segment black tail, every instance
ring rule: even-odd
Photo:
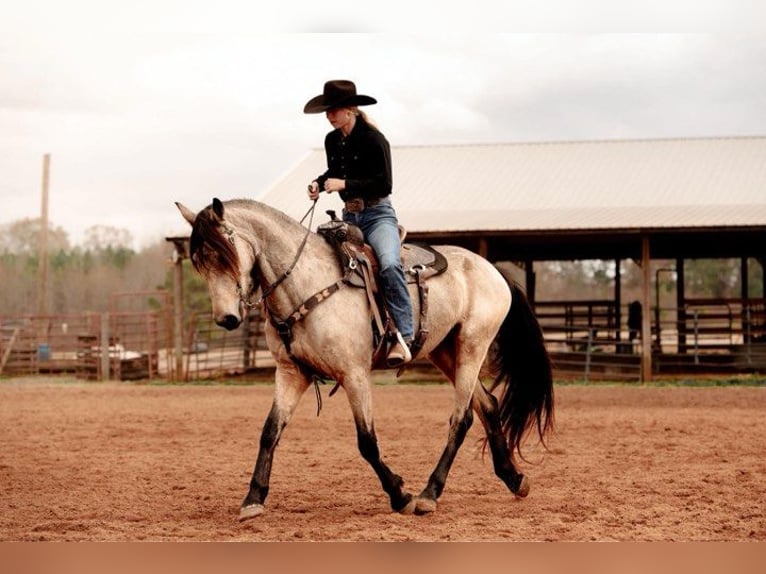
[[[499,398],[499,415],[503,431],[507,438],[510,451],[517,450],[521,456],[520,444],[526,433],[535,425],[541,441],[545,445],[545,435],[553,429],[554,400],[552,370],[549,356],[545,347],[542,330],[525,294],[513,281],[507,277],[512,293],[512,304],[495,340],[492,362],[497,374],[491,389],[503,385],[502,394]]]

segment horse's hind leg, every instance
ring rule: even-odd
[[[292,361],[288,366],[277,366],[275,381],[275,391],[272,406],[261,433],[259,452],[247,495],[242,503],[239,517],[241,521],[257,516],[263,512],[265,500],[268,494],[271,470],[274,453],[282,432],[289,421],[301,397],[311,382],[300,371]]]
[[[411,514],[414,509],[414,497],[403,489],[404,481],[400,476],[391,471],[389,467],[382,461],[374,428],[372,413],[372,401],[368,377],[360,377],[358,378],[346,378],[343,382],[343,386],[349,401],[355,422],[357,433],[358,448],[363,458],[372,466],[378,477],[384,490],[389,496],[392,509],[397,512],[404,514]]]
[[[517,496],[524,497],[529,492],[528,480],[516,470],[506,439],[502,431],[498,414],[497,400],[488,392],[477,378],[470,404],[478,415],[486,432],[492,455],[495,473]],[[442,346],[433,352],[430,357],[433,362],[454,384],[456,379],[456,373],[455,354],[450,348]],[[428,494],[425,490],[421,495],[416,512],[423,512],[434,506],[436,498],[430,499],[434,502],[428,503]],[[453,432],[450,428],[450,437]]]
[[[457,454],[473,421],[473,414],[471,410],[471,405],[473,390],[477,382],[481,361],[467,361],[458,368],[451,357],[455,354],[449,343],[443,342],[439,349],[431,353],[431,360],[447,374],[453,382],[455,390],[455,402],[453,412],[450,418],[450,424],[447,443],[437,464],[430,476],[427,485],[418,497],[415,510],[416,515],[432,512],[436,509],[437,501],[443,490],[449,472]]]
[[[417,498],[415,510],[415,514],[424,514],[435,511],[437,505],[437,501],[441,494],[446,483],[446,479],[457,454],[473,421],[472,411],[460,401],[461,397],[457,397],[455,408],[451,417],[447,443],[437,464],[430,476],[427,485]]]
[[[502,430],[498,412],[498,406],[497,399],[479,382],[475,389],[473,397],[473,405],[485,429],[492,454],[495,474],[500,478],[517,497],[524,498],[529,493],[529,480],[515,468],[507,440]]]

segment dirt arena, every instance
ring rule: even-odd
[[[607,541],[662,540],[687,541],[766,541],[766,386],[701,387],[557,386],[557,431],[546,454],[536,445],[529,445],[522,469],[533,481],[529,498],[517,501],[493,474],[491,459],[477,448],[482,426],[476,421],[453,467],[436,513],[423,517],[394,515],[375,475],[357,452],[354,427],[343,391],[329,398],[327,387],[322,388],[323,408],[318,418],[314,392],[307,393],[281,440],[275,459],[266,514],[244,524],[236,521],[239,505],[246,492],[257,451],[259,433],[271,401],[272,385],[152,385],[128,383],[85,383],[67,379],[20,379],[0,380],[0,481],[2,488],[0,540],[7,541]],[[415,494],[422,489],[444,445],[453,392],[448,385],[375,385],[376,429],[384,458]]]

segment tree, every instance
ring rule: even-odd
[[[39,247],[41,224],[41,218],[25,218],[0,226],[0,253],[23,254],[27,255],[39,253]],[[49,252],[53,252],[70,249],[68,234],[60,227],[54,226],[49,221],[48,230],[47,247]]]
[[[695,259],[686,261],[685,268],[686,293],[688,297],[701,297],[724,298],[739,297],[741,281],[740,272],[740,259]]]
[[[130,250],[133,242],[132,234],[126,229],[102,225],[93,225],[85,230],[85,238],[83,242],[83,248],[86,250],[91,250],[95,252],[101,252],[109,250],[115,251],[121,249]]]

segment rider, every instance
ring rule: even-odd
[[[372,247],[378,260],[384,297],[395,326],[394,333],[395,338],[387,356],[387,365],[393,369],[411,361],[410,347],[414,336],[412,305],[400,257],[400,242],[397,217],[391,202],[392,182],[391,156],[389,142],[358,106],[375,104],[376,100],[369,96],[357,94],[355,84],[347,80],[332,80],[325,83],[323,93],[309,100],[303,109],[306,114],[324,113],[334,129],[326,135],[324,144],[328,169],[308,185],[308,194],[311,200],[316,200],[320,192],[338,192],[345,203],[342,219],[360,227],[366,240]]]

